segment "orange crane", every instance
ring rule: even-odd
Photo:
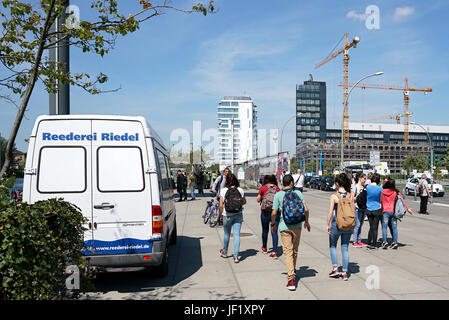
[[[343,47],[331,54],[325,59],[316,65],[315,68],[316,69],[331,60],[335,58],[343,52],[343,88],[344,86],[343,95],[343,102],[344,114],[343,118],[344,134],[344,142],[349,142],[349,119],[348,106],[346,102],[348,97],[349,79],[349,55],[348,53],[350,48],[356,48],[360,41],[359,37],[355,37],[349,44],[348,37],[348,33],[345,33],[345,42]]]
[[[364,89],[368,88],[390,90],[398,90],[403,91],[404,101],[404,144],[409,144],[409,119],[410,115],[409,108],[409,96],[410,92],[424,92],[425,95],[429,92],[432,92],[432,88],[421,88],[409,87],[408,82],[408,78],[405,78],[405,86],[384,85],[380,84],[369,84],[359,83],[356,87]],[[340,82],[339,86],[343,86],[344,88],[348,84],[341,84]]]
[[[412,113],[407,113],[409,114],[399,114],[383,116],[371,118],[367,118],[362,120],[363,121],[382,120],[387,119],[395,119],[397,122],[397,124],[400,124],[401,120],[401,117],[409,117],[413,115]]]

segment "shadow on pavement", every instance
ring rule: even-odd
[[[93,283],[95,287],[90,293],[97,292],[106,293],[111,292],[144,294],[147,299],[161,299],[170,298],[171,293],[174,286],[195,274],[202,266],[202,262],[201,247],[200,243],[201,237],[178,236],[177,245],[169,247],[169,272],[166,277],[160,278],[155,275],[152,268],[147,269],[143,268],[112,269],[107,272],[99,273]]]
[[[242,261],[249,257],[257,255],[257,253],[260,251],[253,249],[248,249],[239,253],[240,257],[240,261]]]
[[[315,277],[318,272],[314,269],[309,269],[309,266],[301,266],[300,268],[296,270],[296,281],[298,282],[299,279],[311,277]]]

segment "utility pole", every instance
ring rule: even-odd
[[[57,85],[57,93],[50,93],[49,110],[49,115],[65,115],[70,114],[70,85],[59,82]],[[70,60],[70,54],[69,39],[65,39],[57,43],[54,47],[49,49],[49,56],[50,60],[55,62],[62,73],[67,74],[70,70],[69,66]],[[66,0],[65,8],[60,17],[57,17],[49,32],[58,32],[52,39],[54,42],[63,37],[62,30],[62,26],[65,24],[68,17],[67,11],[69,6],[69,0]],[[59,64],[63,64],[60,67]]]

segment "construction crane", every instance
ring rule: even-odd
[[[394,119],[398,122],[396,123],[399,124],[401,123],[401,117],[409,117],[413,115],[412,113],[407,113],[409,114],[399,114],[383,116],[371,118],[367,118],[362,120],[363,121],[370,121],[379,120],[390,119]]]
[[[348,37],[348,33],[345,33],[345,42],[343,47],[331,54],[325,59],[316,65],[315,69],[319,68],[319,67],[343,53],[343,103],[344,113],[343,117],[344,135],[344,142],[349,142],[349,117],[347,100],[348,96],[349,80],[349,49],[358,47],[356,46],[360,41],[359,37],[355,37],[349,44]]]
[[[425,94],[432,92],[432,88],[421,88],[409,87],[408,82],[408,78],[405,78],[405,85],[403,86],[386,85],[378,84],[369,84],[359,83],[356,87],[364,89],[368,88],[390,90],[398,90],[403,91],[404,101],[404,144],[409,144],[409,119],[410,115],[409,108],[409,103],[410,99],[409,98],[410,92],[422,92]],[[339,85],[344,87],[348,85],[344,83],[340,83]]]

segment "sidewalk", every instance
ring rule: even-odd
[[[339,279],[329,279],[328,274],[331,267],[328,244],[328,237],[325,224],[330,194],[314,190],[305,192],[305,199],[311,211],[310,219],[311,233],[303,230],[299,251],[297,270],[298,281],[297,290],[292,292],[286,289],[286,270],[284,256],[275,261],[261,252],[261,234],[259,206],[256,201],[256,190],[248,190],[242,229],[240,253],[242,258],[240,263],[236,264],[232,260],[233,246],[232,237],[228,251],[229,258],[224,259],[218,255],[223,243],[223,227],[212,228],[204,224],[201,218],[208,198],[199,198],[195,201],[177,203],[178,244],[170,247],[169,256],[170,273],[165,279],[145,278],[141,275],[129,276],[114,276],[111,281],[105,283],[103,288],[104,294],[98,297],[102,299],[189,299],[197,300],[252,299],[258,300],[311,299],[449,299],[449,248],[445,245],[449,240],[449,219],[438,217],[436,221],[423,217],[406,217],[403,222],[399,222],[399,241],[401,245],[398,250],[381,250],[372,253],[363,248],[354,248],[350,244],[350,280],[346,282]],[[367,289],[367,279],[373,278],[371,268],[379,270],[379,289]],[[367,239],[368,223],[364,223],[362,239]],[[442,215],[448,210],[441,207]],[[341,254],[338,246],[339,261],[341,262]],[[416,210],[416,204],[412,203],[411,207]],[[271,246],[270,235],[267,246]]]

